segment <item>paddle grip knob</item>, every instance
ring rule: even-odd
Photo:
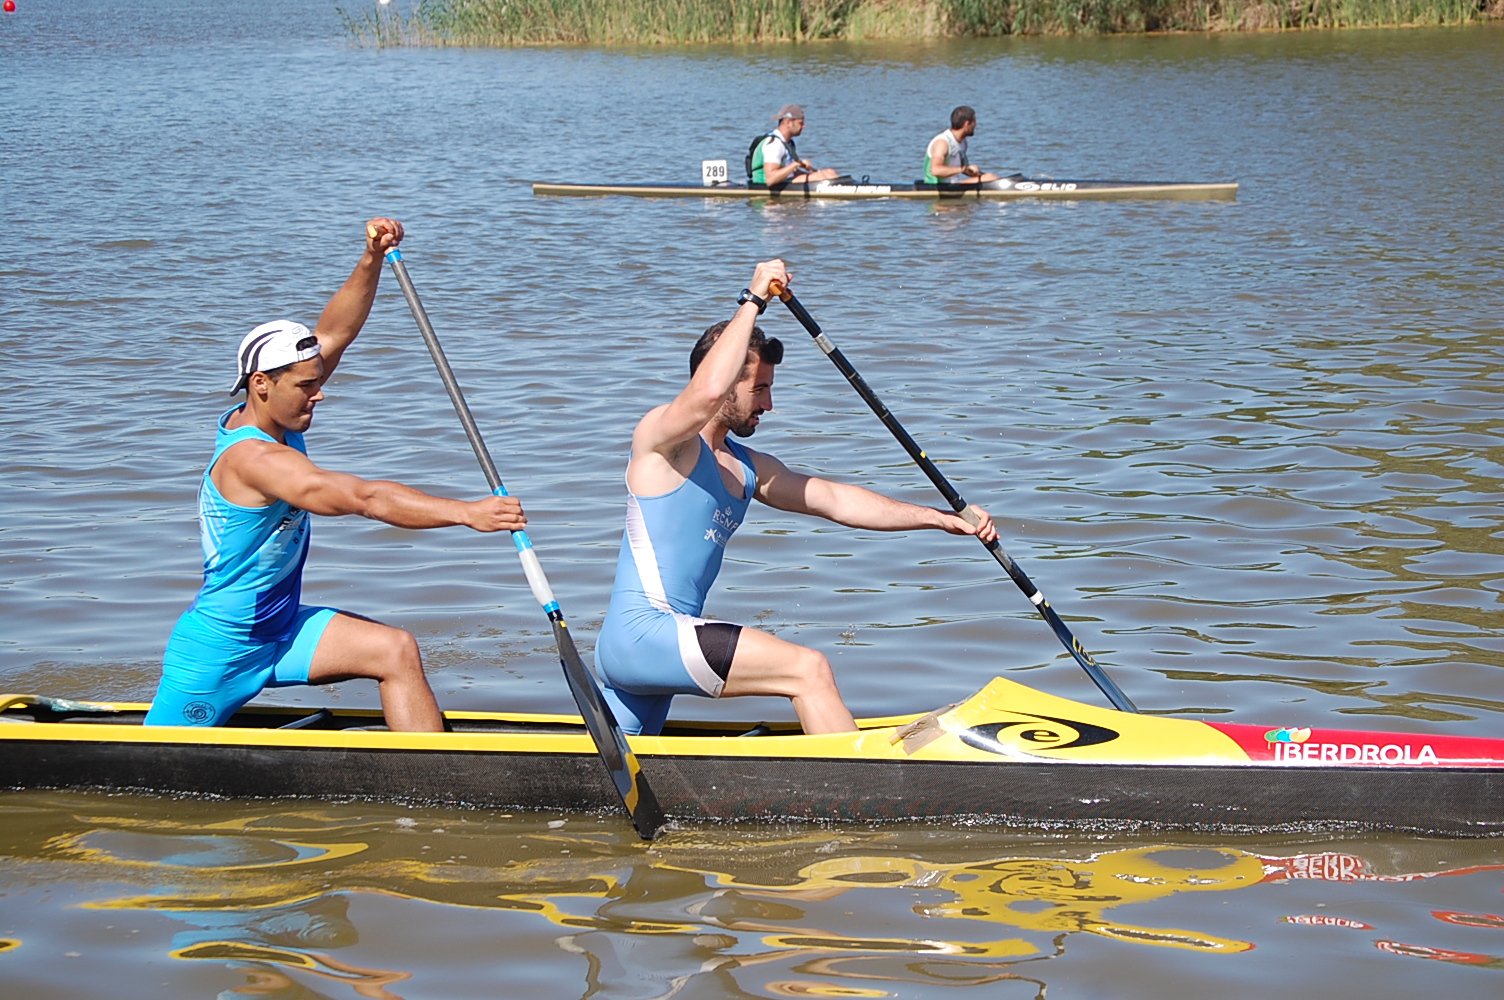
[[[777,280],[770,282],[769,289],[772,294],[787,304],[792,294]]]

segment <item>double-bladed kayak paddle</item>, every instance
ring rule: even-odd
[[[974,525],[980,522],[967,503],[950,482],[886,407],[836,346],[832,343],[802,304],[789,290],[775,282],[772,289],[794,316],[926,475],[958,515]],[[1137,713],[1138,709],[1087,652],[1028,577],[997,541],[984,542],[986,548],[1033,605],[1074,658],[1118,710]]]
[[[661,808],[621,730],[594,679],[579,655],[558,602],[554,596],[526,530],[511,532],[527,580],[533,594],[550,621],[565,678],[615,788],[638,834],[645,840],[652,840],[665,821]],[[508,495],[409,276],[400,251],[394,246],[384,254],[396,277],[493,493],[501,497]]]

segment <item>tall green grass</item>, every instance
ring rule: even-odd
[[[506,46],[569,43],[613,45],[919,38],[1036,34],[1254,30],[1402,25],[1453,25],[1504,17],[1504,0],[421,0],[404,15],[395,6],[380,7],[363,0],[369,6],[339,11],[349,32],[362,43],[379,47],[409,45]]]
[[[947,0],[949,34],[966,35],[1105,33],[1157,31],[1208,31],[1351,27],[1391,25],[1458,25],[1504,14],[1504,10],[1488,11],[1487,1],[1471,0]]]

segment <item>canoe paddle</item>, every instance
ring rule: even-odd
[[[580,658],[560,606],[553,594],[526,530],[511,532],[529,587],[550,621],[566,681],[617,792],[640,838],[652,840],[665,821],[660,805],[594,679]],[[394,246],[385,254],[411,310],[490,487],[496,496],[508,496],[456,379],[412,283],[399,249]]]
[[[824,333],[799,300],[786,288],[775,282],[771,289],[783,302],[820,348],[831,360],[940,492],[956,513],[974,526],[980,521],[951,483],[885,406],[843,354]],[[1137,713],[1138,709],[1086,651],[1028,577],[996,540],[983,544],[1038,611],[1078,663],[1119,711]]]

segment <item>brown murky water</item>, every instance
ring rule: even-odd
[[[72,696],[150,697],[167,632],[198,584],[194,492],[242,330],[276,314],[310,319],[353,262],[364,217],[385,212],[409,224],[408,263],[584,645],[605,610],[622,525],[621,469],[631,422],[676,390],[693,335],[728,312],[755,259],[785,255],[805,303],[968,497],[995,512],[1007,546],[1127,692],[1145,709],[1275,725],[1329,724],[1497,736],[1501,714],[1499,422],[1504,29],[673,51],[370,52],[348,48],[322,4],[24,2],[0,22],[0,212],[8,237],[0,262],[0,688]],[[1155,840],[941,829],[680,831],[649,849],[611,819],[11,793],[0,799],[0,987],[15,996],[923,996],[1408,995],[1497,996],[1504,944],[1499,846],[1398,839]],[[998,673],[1086,701],[1100,698],[984,552],[967,540],[854,532],[760,509],[740,532],[708,610],[829,651],[855,710],[881,715],[955,701]],[[504,540],[322,520],[306,580],[309,596],[413,629],[447,707],[567,710],[550,640]],[[1057,176],[1240,180],[1236,203],[761,204],[533,199],[527,179],[694,180],[700,158],[737,158],[764,117],[789,100],[809,107],[803,153],[859,175],[905,181],[952,104],[979,108],[978,162]],[[334,467],[470,496],[484,487],[395,287],[387,287],[309,435],[314,458]],[[789,318],[768,314],[791,348],[757,444],[798,466],[929,503],[928,485]],[[274,697],[372,705],[375,691],[356,685]],[[681,714],[770,717],[777,706],[692,703]]]
[[[1317,994],[1494,996],[1504,963],[1499,895],[1504,883],[1504,845],[1497,841],[1422,841],[1387,838],[1242,840],[1047,837],[926,828],[674,832],[648,847],[613,820],[410,810],[368,805],[259,805],[14,792],[0,812],[4,852],[1,967],[16,996],[506,997],[859,997],[977,995],[1011,997]]]

